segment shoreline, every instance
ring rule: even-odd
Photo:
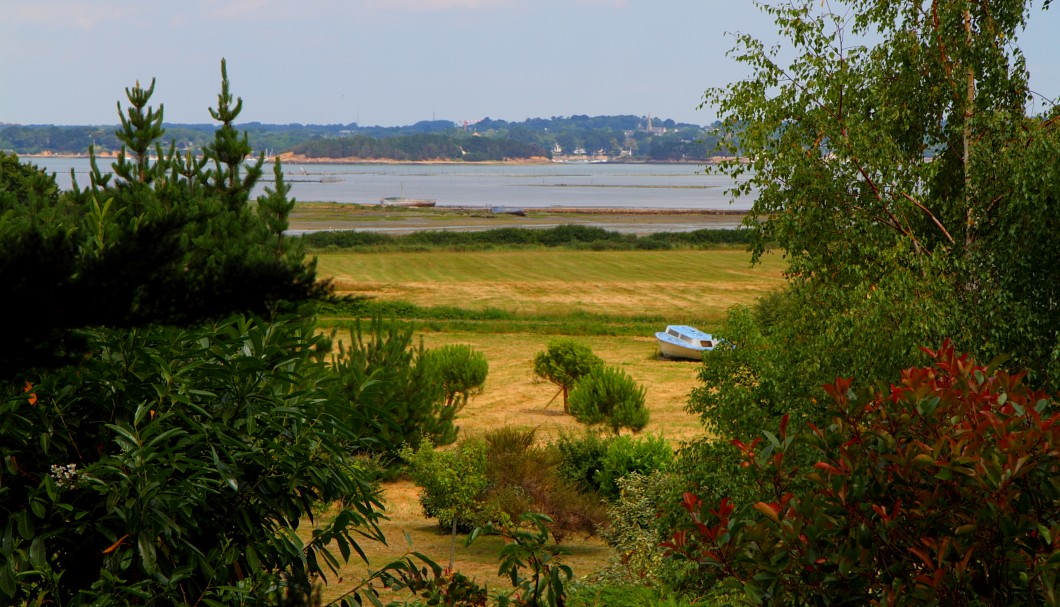
[[[445,159],[423,160],[409,160],[349,157],[337,158],[313,158],[302,155],[286,152],[273,157],[264,158],[267,164],[277,160],[284,164],[365,165],[548,165],[556,164],[563,165],[574,165],[585,164],[581,161],[555,161],[545,157],[537,157],[488,161],[469,161]],[[716,165],[724,163],[744,160],[724,157],[713,157],[705,160],[683,161],[659,161],[611,160],[597,164],[631,165],[690,165],[695,166]],[[34,159],[90,159],[89,154],[48,153],[22,154],[10,152],[19,158]],[[95,157],[99,159],[117,159],[117,153],[109,152],[96,152]],[[257,159],[252,157],[247,160]]]

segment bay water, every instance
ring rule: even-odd
[[[403,197],[435,200],[438,207],[479,208],[500,207],[544,210],[551,207],[637,209],[687,209],[709,211],[725,210],[746,211],[754,200],[743,198],[731,203],[727,190],[733,185],[729,177],[708,172],[702,165],[688,164],[565,163],[515,164],[283,164],[285,180],[291,187],[291,195],[298,201],[377,204],[385,197]],[[82,187],[87,184],[90,166],[88,158],[26,157],[27,161],[55,174],[61,188],[71,187],[71,170]],[[260,194],[272,178],[272,164],[267,165],[263,181],[253,195]],[[112,159],[102,158],[96,161],[102,170],[109,170]]]

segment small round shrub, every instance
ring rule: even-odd
[[[428,350],[424,354],[425,363],[434,371],[441,382],[446,401],[446,406],[455,407],[457,411],[463,408],[471,396],[480,393],[488,375],[489,365],[485,355],[466,344],[452,344]]]
[[[605,424],[617,435],[622,427],[638,432],[648,424],[649,413],[645,405],[645,388],[637,383],[621,368],[600,365],[594,368],[576,383],[569,396],[570,410],[579,422],[589,425]]]
[[[619,436],[610,441],[600,463],[600,468],[595,474],[594,481],[600,493],[610,500],[618,499],[620,492],[620,480],[634,474],[649,475],[656,472],[668,470],[673,461],[673,452],[668,442],[660,436],[648,436],[639,440],[628,436]]]
[[[602,469],[604,457],[610,444],[615,438],[602,436],[598,432],[587,431],[577,436],[566,433],[561,434],[555,445],[561,456],[561,460],[558,470],[562,477],[576,486],[583,492],[595,492],[600,489],[596,481],[596,473]]]

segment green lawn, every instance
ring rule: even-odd
[[[498,309],[536,317],[580,312],[620,317],[658,317],[670,322],[717,322],[733,304],[753,302],[757,297],[782,285],[783,260],[778,256],[768,256],[762,264],[751,267],[749,253],[739,249],[655,251],[519,250],[454,252],[318,253],[318,274],[323,277],[331,277],[340,293],[365,296],[383,300],[404,301],[420,306],[448,306],[471,310]]]

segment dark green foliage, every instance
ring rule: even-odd
[[[559,471],[565,479],[574,484],[583,492],[600,491],[596,476],[603,466],[603,461],[609,446],[617,437],[611,436],[605,436],[597,432],[588,430],[578,435],[562,433],[555,444],[561,455]]]
[[[602,436],[595,432],[587,431],[578,437],[563,434],[555,444],[561,455],[559,470],[565,479],[575,484],[584,492],[593,492],[611,501],[619,497],[621,479],[634,474],[647,475],[666,470],[670,467],[674,459],[672,448],[664,438],[653,436],[638,438],[626,436]]]
[[[347,407],[328,398],[331,377],[318,351],[325,346],[311,323],[292,319],[266,323],[239,318],[203,328],[85,332],[90,354],[76,366],[52,371],[30,384],[7,385],[0,407],[0,592],[5,604],[124,605],[139,603],[186,604],[189,599],[214,604],[258,604],[278,601],[285,587],[309,589],[357,550],[360,533],[379,538],[377,490],[347,456],[349,446],[360,443],[366,420],[353,424]],[[317,531],[298,540],[294,533],[309,524]]]
[[[704,229],[687,232],[663,232],[642,236],[624,234],[590,226],[566,225],[549,228],[502,228],[472,232],[450,231],[423,231],[400,235],[394,235],[352,230],[312,232],[301,237],[308,246],[321,249],[331,247],[376,250],[393,248],[420,250],[424,248],[483,249],[498,247],[541,247],[601,250],[665,250],[675,248],[704,248],[732,244],[746,244],[750,242],[750,231],[742,229]]]
[[[574,531],[591,535],[605,518],[599,499],[583,493],[559,473],[560,453],[553,445],[537,445],[535,430],[505,427],[490,431],[483,436],[460,441],[455,449],[439,450],[424,442],[417,451],[405,448],[400,454],[410,465],[411,477],[422,490],[421,503],[427,516],[437,518],[442,527],[449,529],[455,516],[458,529],[466,531],[486,524],[509,524],[527,512],[547,513],[551,520],[550,531],[558,542]]]
[[[1055,538],[1060,531],[1060,456],[1060,419],[1056,405],[1045,393],[1027,388],[1025,374],[1011,375],[958,354],[947,341],[938,351],[925,350],[933,365],[905,370],[896,384],[855,391],[851,379],[840,378],[828,386],[828,423],[796,427],[784,416],[778,429],[752,441],[732,441],[761,500],[705,502],[689,491],[681,502],[691,518],[669,541],[671,551],[706,570],[737,580],[753,602],[777,605],[833,604],[952,605],[1022,605],[1055,603],[1060,564]],[[810,454],[794,454],[797,445]]]
[[[648,424],[649,413],[645,405],[645,388],[637,383],[621,368],[603,365],[594,366],[585,376],[578,379],[569,395],[570,411],[579,422],[588,425],[603,425],[610,428],[616,435],[625,427],[637,433]]]
[[[444,389],[435,369],[427,363],[423,346],[413,344],[412,328],[397,321],[374,318],[365,330],[359,321],[349,333],[350,344],[339,341],[337,354],[333,356],[332,366],[337,376],[336,395],[354,408],[361,409],[377,421],[368,450],[384,457],[384,463],[396,463],[394,457],[403,445],[418,445],[425,439],[436,445],[450,444],[456,439],[457,429],[454,424],[456,408],[446,405]]]
[[[433,368],[435,375],[442,384],[446,407],[454,407],[459,412],[466,404],[470,396],[480,393],[488,375],[489,366],[484,354],[465,344],[452,344],[425,351],[425,364]]]
[[[18,322],[11,327],[0,353],[0,376],[15,377],[21,369],[62,364],[83,355],[83,342],[76,329],[95,326],[136,327],[153,323],[188,324],[241,311],[263,314],[326,295],[326,286],[316,284],[313,267],[305,262],[299,241],[282,238],[287,204],[279,188],[262,199],[270,214],[258,216],[247,202],[258,173],[232,181],[233,150],[221,139],[201,162],[161,148],[156,142],[161,130],[161,107],[156,113],[148,104],[152,90],[134,87],[128,91],[130,106],[121,137],[133,147],[115,163],[114,183],[95,166],[87,185],[56,196],[54,186],[24,172],[5,169],[0,174],[0,237],[0,268],[5,300],[16,306]],[[226,171],[224,180],[204,168],[207,159]],[[230,122],[239,107],[219,112]],[[155,142],[152,163],[145,162],[151,142]]]
[[[618,436],[610,441],[601,461],[601,466],[594,479],[600,493],[611,501],[619,498],[621,481],[632,475],[650,475],[657,472],[667,471],[673,460],[673,452],[668,441],[663,437],[649,435],[641,438],[635,438],[627,436]]]
[[[118,159],[114,166],[115,174],[126,182],[144,183],[148,181],[149,154],[157,141],[164,135],[165,130],[162,126],[163,106],[159,106],[157,111],[148,105],[155,88],[155,81],[153,78],[150,87],[144,91],[138,83],[133,87],[125,89],[130,106],[127,110],[127,116],[123,114],[120,102],[118,104],[118,112],[122,127],[115,135],[122,145]],[[132,157],[131,162],[126,160],[126,150]]]
[[[562,395],[564,411],[569,413],[568,393],[582,377],[588,374],[593,368],[603,365],[603,361],[591,351],[589,347],[572,339],[566,338],[557,338],[549,342],[546,350],[535,354],[532,364],[533,371],[535,376],[546,380],[560,387],[560,391]]]

